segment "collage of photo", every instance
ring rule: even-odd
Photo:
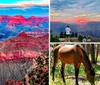
[[[0,3],[0,85],[100,85],[100,1],[98,0],[1,0]]]

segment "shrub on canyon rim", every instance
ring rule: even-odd
[[[7,80],[5,84],[6,85],[23,85],[23,83],[17,80]]]
[[[47,56],[43,54],[39,54],[38,56],[33,59],[33,64],[31,68],[33,69],[27,73],[24,80],[24,84],[27,85],[48,85],[48,76],[49,78],[48,69],[49,71],[48,62],[48,57]]]

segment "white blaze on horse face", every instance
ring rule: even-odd
[[[72,49],[75,45],[66,45],[62,46],[59,50],[60,53],[63,49],[67,49],[65,50],[68,51]]]

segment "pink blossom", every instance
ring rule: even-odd
[[[46,64],[46,61],[43,61],[43,64]]]
[[[44,56],[42,55],[39,56],[41,57],[39,58],[44,59]]]
[[[7,80],[5,85],[12,85],[10,84],[15,85],[23,85],[23,83],[18,81],[19,80]]]
[[[23,85],[23,83],[21,82],[17,85]]]
[[[42,69],[43,73],[44,72],[48,71],[48,66],[44,66]]]

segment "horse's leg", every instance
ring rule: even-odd
[[[64,71],[65,63],[62,63],[61,69],[61,73],[64,84],[65,82],[64,75]]]
[[[81,63],[77,63],[79,64],[74,64],[75,68],[75,73],[76,81],[76,85],[78,85],[78,78],[79,70]]]
[[[52,80],[54,81],[54,80],[55,68],[57,64],[58,60],[57,58],[54,62],[54,64],[52,68],[53,76]]]
[[[53,73],[53,77],[52,79],[54,82],[54,78],[55,68],[53,65],[52,69]]]
[[[54,78],[55,68],[57,64],[58,60],[58,51],[60,47],[59,47],[55,49],[53,53],[54,59],[52,71],[53,71],[53,78],[52,78],[54,82]]]

